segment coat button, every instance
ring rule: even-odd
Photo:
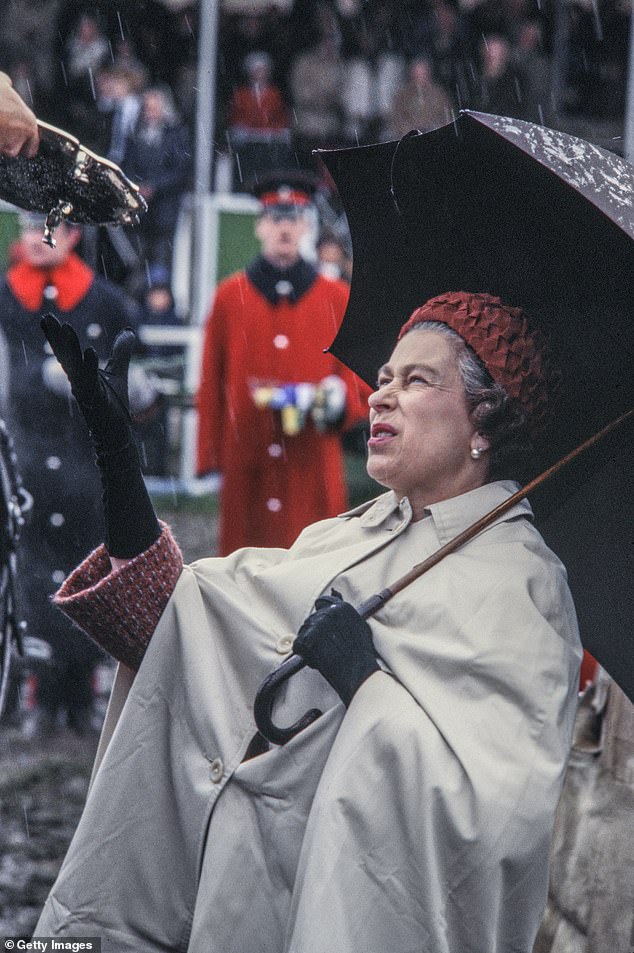
[[[222,779],[224,772],[224,766],[222,760],[219,758],[215,758],[210,764],[210,777],[213,783],[218,783]]]
[[[279,638],[276,644],[276,650],[278,654],[285,655],[291,652],[295,636],[291,634],[283,636]]]

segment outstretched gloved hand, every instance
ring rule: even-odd
[[[90,431],[95,448],[102,480],[107,549],[112,556],[124,559],[136,556],[149,547],[160,536],[160,528],[143,479],[139,455],[130,425],[131,421],[128,403],[128,369],[136,335],[130,328],[117,334],[110,359],[103,370],[99,368],[97,354],[93,348],[82,349],[77,335],[70,323],[61,324],[52,314],[42,317],[41,327],[57,359],[68,377],[72,392]]]
[[[99,369],[97,354],[94,349],[89,347],[83,352],[75,329],[68,323],[61,324],[51,313],[41,319],[41,326],[54,354],[68,377],[72,392],[88,426],[98,454],[119,452],[133,441],[130,425],[131,420],[128,403],[128,373],[130,358],[135,342],[135,333],[129,328],[119,332],[115,340],[111,356],[104,370]]]
[[[373,643],[371,628],[351,604],[343,600],[339,594],[333,592],[332,596],[324,596],[317,599],[314,612],[303,623],[293,644],[293,651],[302,657],[308,666],[317,669],[326,679],[347,706],[362,683],[372,674],[380,669]]]

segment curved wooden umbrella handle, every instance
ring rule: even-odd
[[[293,654],[282,663],[278,668],[265,678],[257,692],[254,704],[254,715],[256,724],[260,733],[270,742],[277,745],[283,745],[323,714],[321,710],[314,708],[305,713],[298,721],[286,728],[277,727],[272,720],[272,710],[278,690],[289,678],[304,667],[306,663],[300,656]]]

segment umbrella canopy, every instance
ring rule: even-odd
[[[425,134],[413,133],[398,142],[319,153],[333,177],[350,223],[354,261],[350,298],[345,318],[331,350],[370,384],[391,351],[399,328],[414,308],[438,293],[455,290],[491,293],[524,310],[548,333],[564,377],[555,423],[536,450],[530,477],[536,475],[612,420],[634,407],[634,168],[616,156],[575,137],[526,122],[464,111],[454,123]],[[631,621],[634,615],[634,495],[632,483],[634,428],[631,421],[540,489],[532,500],[542,532],[567,565],[585,646],[634,699],[634,644]]]

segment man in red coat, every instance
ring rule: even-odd
[[[197,472],[201,475],[217,470],[223,475],[219,552],[224,555],[242,546],[289,546],[308,523],[338,514],[347,507],[340,432],[366,418],[368,388],[333,356],[322,352],[332,341],[344,315],[349,288],[342,282],[326,278],[300,256],[300,243],[307,230],[313,185],[296,175],[263,180],[256,190],[263,207],[255,231],[261,243],[261,254],[244,269],[219,284],[205,331],[201,379],[197,402],[199,417]]]

